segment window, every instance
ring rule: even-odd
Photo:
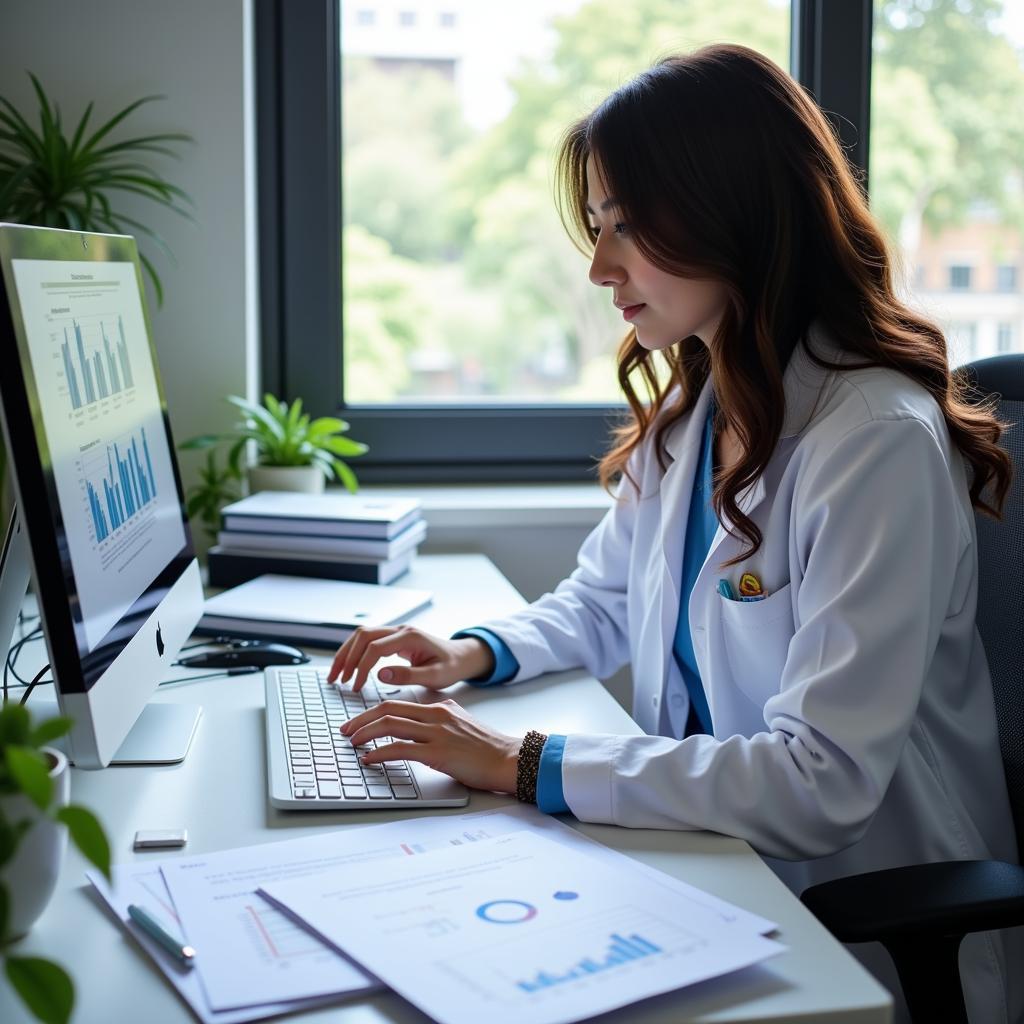
[[[611,28],[608,3],[558,2],[468,6],[458,31],[434,57],[452,62],[452,74],[426,65],[421,57],[432,35],[426,17],[419,17],[420,31],[352,53],[342,37],[343,260],[345,403],[375,405],[394,403],[620,403],[614,355],[624,327],[607,294],[589,284],[585,259],[577,253],[558,219],[550,188],[551,155],[561,129],[580,113],[580,95],[599,97],[648,64],[672,26],[658,17],[659,4],[649,4],[651,17]],[[781,4],[757,0],[732,36],[788,65],[788,12]],[[711,4],[690,2],[715,24]]]
[[[439,15],[439,24],[441,28],[452,29],[456,27],[457,21],[457,15],[453,12],[441,12]]]
[[[997,327],[997,353],[1008,353],[1013,351],[1014,347],[1014,333],[1013,324],[1010,323],[1000,322]]]
[[[514,5],[462,5],[453,28],[440,34],[437,5],[406,0],[401,10],[420,14],[416,25],[392,35],[394,51],[381,51],[380,34],[339,33],[339,0],[269,0],[257,7],[261,229],[261,307],[264,383],[287,395],[301,395],[315,414],[341,412],[372,452],[359,462],[361,479],[594,479],[594,460],[607,448],[609,419],[624,408],[613,379],[613,352],[623,329],[607,308],[591,317],[601,292],[587,282],[586,265],[563,237],[547,182],[552,141],[570,118],[661,53],[721,38],[751,44],[791,69],[835,121],[851,159],[865,166],[870,0],[836,4],[759,0],[723,5],[714,0],[637,0],[626,8],[612,0],[526,0]],[[375,85],[392,97],[387,117],[369,118],[353,99],[372,92]],[[494,66],[473,71],[492,78],[489,88],[470,88],[472,60]],[[323,53],[323,39],[340,38],[338,53]],[[569,262],[556,261],[554,244],[566,247]],[[342,195],[330,194],[330,182],[341,179]]]
[[[412,10],[401,10],[398,15],[398,22],[401,27],[406,28],[412,28],[416,26],[417,22],[417,12]]]
[[[356,23],[360,26],[372,26],[376,24],[376,11],[372,9],[358,9],[356,16]]]
[[[951,290],[956,290],[961,291],[970,289],[972,268],[967,265],[958,264],[950,266],[949,271],[949,286]]]
[[[989,4],[924,0],[874,0],[870,142],[870,201],[908,269],[923,263],[934,269],[927,291],[920,280],[900,283],[907,302],[947,327],[951,362],[989,353],[997,317],[1008,322],[1024,316],[1018,299],[1001,298],[994,310],[992,292],[1017,293],[1016,267],[1005,257],[1023,249],[1018,211],[1024,196],[1024,136],[980,130],[980,115],[989,124],[1017,124],[1024,105],[1024,22],[1018,14],[1019,2]],[[1011,345],[1021,346],[1018,336],[1009,334]]]

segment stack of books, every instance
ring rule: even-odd
[[[209,585],[217,587],[233,587],[264,574],[313,577],[387,585],[406,572],[427,531],[419,500],[408,498],[377,498],[340,494],[311,495],[293,492],[264,491],[226,506],[222,511],[222,529],[218,535],[218,544],[208,551]]]

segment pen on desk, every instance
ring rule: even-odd
[[[143,930],[177,958],[184,965],[190,967],[194,965],[195,951],[190,945],[184,945],[168,932],[143,908],[132,903],[128,907],[129,917],[139,925]]]

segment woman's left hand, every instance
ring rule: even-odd
[[[417,761],[444,773],[473,788],[509,793],[515,793],[518,753],[523,739],[505,735],[479,722],[451,698],[428,704],[397,700],[386,700],[349,720],[340,728],[356,748],[372,739],[391,736],[394,741],[366,752],[363,762],[369,765],[398,760]]]

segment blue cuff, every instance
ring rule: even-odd
[[[536,793],[537,806],[542,811],[550,814],[568,812],[569,808],[564,798],[562,782],[562,761],[566,739],[566,735],[549,735],[542,750],[538,770]]]
[[[466,629],[452,635],[451,639],[471,636],[483,640],[490,647],[495,659],[495,668],[489,677],[477,677],[466,681],[476,686],[498,685],[515,677],[520,669],[519,663],[503,640],[491,631],[478,627]]]

